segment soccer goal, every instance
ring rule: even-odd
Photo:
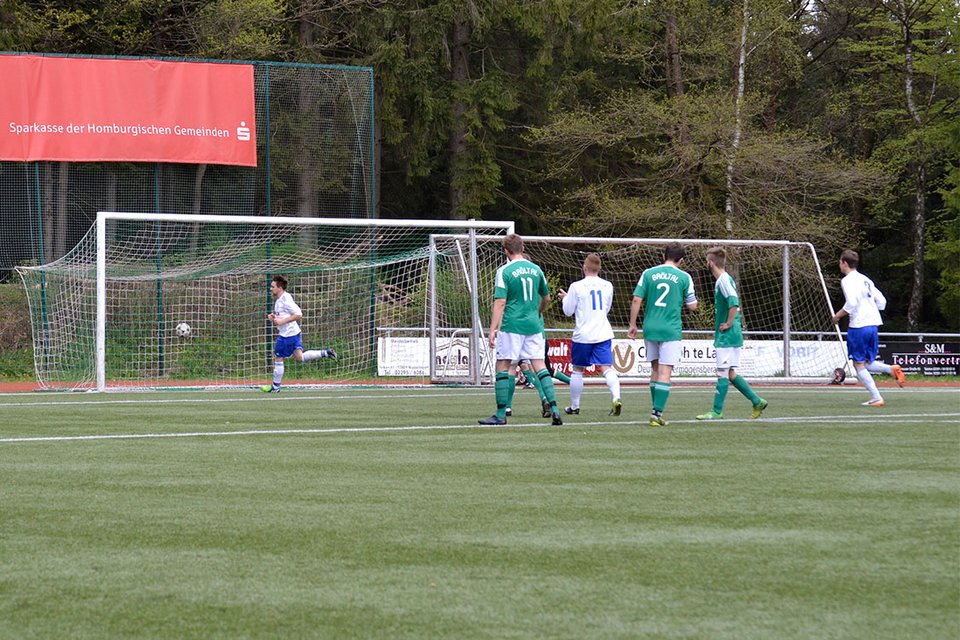
[[[430,357],[468,334],[479,335],[476,285],[462,275],[476,269],[476,248],[498,246],[514,223],[131,213],[100,213],[95,225],[71,252],[57,262],[33,267],[18,267],[29,301],[36,375],[42,387],[93,389],[186,386],[251,386],[270,380],[276,331],[267,317],[274,305],[269,286],[273,275],[283,274],[304,315],[301,322],[304,348],[335,348],[339,359],[288,365],[284,383],[429,382]],[[468,327],[439,337],[435,331],[430,351],[428,312]],[[437,247],[430,239],[433,234],[459,234],[468,240]],[[427,276],[437,265],[456,265],[456,272],[440,267],[440,281]],[[469,365],[479,377],[480,362]]]
[[[745,340],[739,373],[752,380],[776,382],[827,382],[836,367],[847,367],[846,349],[832,321],[833,309],[828,288],[813,246],[809,243],[782,241],[679,239],[687,250],[683,268],[693,276],[699,306],[696,312],[684,314],[683,364],[673,371],[678,380],[716,379],[714,342],[714,279],[704,259],[708,248],[722,245],[728,253],[728,269],[738,286]],[[614,365],[623,379],[644,381],[650,377],[641,339],[630,341],[626,337],[633,291],[643,269],[661,264],[663,247],[673,240],[640,238],[524,237],[525,249],[531,260],[543,267],[555,299],[544,318],[552,363],[569,373],[569,340],[573,326],[572,319],[565,317],[555,293],[581,278],[583,258],[591,251],[602,256],[602,276],[614,283],[615,295],[609,317],[615,331]],[[502,246],[498,239],[477,238],[478,298],[481,318],[489,323],[495,270],[505,261]],[[450,246],[464,245],[464,237],[438,238],[437,243],[449,257],[457,254]],[[461,379],[440,367],[432,378],[439,383]],[[442,348],[435,356],[439,363],[445,361]],[[437,318],[434,324],[446,326],[447,318]],[[482,370],[482,381],[488,381],[488,369]],[[440,281],[451,276],[439,274]]]

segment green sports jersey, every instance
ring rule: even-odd
[[[729,273],[724,272],[717,280],[715,287],[715,337],[714,346],[718,348],[725,347],[743,347],[743,337],[741,323],[741,315],[738,309],[731,327],[726,331],[721,332],[720,325],[726,322],[728,317],[730,308],[740,306],[736,285]]]
[[[697,302],[691,276],[675,266],[664,264],[644,271],[634,291],[634,295],[644,300],[643,337],[647,340],[661,342],[682,340],[681,312],[685,304]]]
[[[543,320],[539,312],[540,299],[549,293],[548,283],[540,267],[529,261],[521,259],[511,261],[499,268],[496,273],[494,299],[506,299],[506,305],[500,330],[504,332],[526,335],[538,334],[544,331]]]

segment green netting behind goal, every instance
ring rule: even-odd
[[[20,265],[36,265],[57,261],[79,242],[94,221],[97,211],[165,212],[189,214],[284,215],[369,218],[374,216],[373,175],[373,73],[371,68],[262,62],[241,62],[254,67],[258,167],[153,163],[0,162],[0,208],[4,223],[0,229],[0,273]]]

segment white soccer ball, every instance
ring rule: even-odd
[[[175,329],[178,336],[184,338],[190,337],[192,330],[191,326],[184,322],[183,322],[176,325]]]

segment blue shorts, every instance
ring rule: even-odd
[[[571,342],[571,365],[579,367],[587,367],[593,365],[601,365],[612,366],[613,362],[612,349],[611,350],[612,340],[608,340],[597,343],[585,343]]]
[[[858,328],[850,328],[847,332],[847,339],[848,355],[850,359],[856,362],[864,362],[868,363],[874,361],[878,354],[879,345],[878,336],[878,330],[877,326],[867,326]]]
[[[303,350],[301,339],[302,333],[299,333],[294,336],[288,337],[283,337],[281,336],[277,338],[275,348],[275,356],[278,358],[287,358],[293,355],[296,350]]]

